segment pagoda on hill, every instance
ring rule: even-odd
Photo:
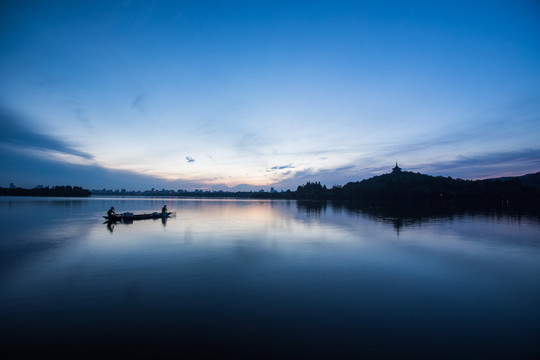
[[[392,170],[392,174],[396,174],[401,173],[401,169],[398,165],[397,161],[396,160],[396,164],[395,166]]]

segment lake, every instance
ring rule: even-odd
[[[337,205],[258,200],[131,198],[28,198],[0,197],[0,293],[1,345],[4,350],[42,354],[55,351],[77,352],[102,351],[172,354],[188,357],[301,358],[487,358],[540,359],[540,217],[491,211],[451,213],[405,217]],[[130,211],[136,213],[159,211],[164,204],[177,215],[166,220],[144,220],[108,226],[102,217],[112,205],[119,212]]]

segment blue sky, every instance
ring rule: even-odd
[[[265,1],[158,1],[13,1],[0,4],[0,142],[1,160],[0,187],[12,182],[20,186],[71,184],[92,188],[255,189],[263,188],[294,189],[307,181],[320,181],[330,186],[388,172],[396,160],[405,170],[470,179],[523,174],[540,171],[540,5],[534,1],[364,1]]]

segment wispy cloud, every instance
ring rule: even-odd
[[[304,178],[312,176],[317,172],[312,171],[314,170],[310,168],[308,168],[303,170],[302,170],[295,173],[295,177],[300,178]]]
[[[237,151],[241,154],[247,153],[251,155],[263,155],[265,147],[271,146],[276,143],[271,139],[271,135],[267,134],[262,134],[255,132],[250,132],[242,135],[237,139],[235,144]]]
[[[475,178],[480,178],[502,176],[522,175],[524,173],[536,172],[540,170],[540,149],[524,149],[519,151],[486,153],[470,156],[459,156],[455,160],[416,166],[427,172],[437,174],[446,174],[458,177]]]
[[[132,102],[132,109],[139,111],[142,115],[147,116],[146,108],[146,104],[147,94],[138,94]]]
[[[272,170],[276,170],[291,169],[296,167],[291,164],[287,164],[289,165],[276,166],[269,168]]]
[[[53,159],[49,156],[40,156],[39,151],[15,151],[10,148],[2,149],[3,155],[0,159],[0,184],[6,185],[10,182],[15,182],[16,185],[24,187],[32,187],[39,184],[44,185],[76,185],[91,189],[101,189],[105,187],[109,189],[125,188],[130,189],[150,189],[151,187],[173,189],[190,189],[201,188],[204,184],[180,180],[176,181],[168,181],[164,179],[125,170],[108,169],[95,164],[83,164],[76,161]],[[65,156],[65,154],[56,154],[60,156]]]
[[[356,167],[355,165],[347,165],[349,166],[339,167],[341,168],[336,168],[335,171],[344,171],[352,169]]]
[[[35,152],[37,150],[42,153],[51,152],[58,154],[64,154],[73,157],[80,157],[86,160],[93,160],[93,155],[75,149],[73,145],[49,135],[44,134],[23,124],[30,124],[31,122],[22,116],[0,107],[0,144],[5,146],[14,147],[21,151],[30,150]]]
[[[79,107],[74,110],[74,113],[78,121],[79,120],[86,128],[90,128],[90,120],[83,109]]]

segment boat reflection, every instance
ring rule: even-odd
[[[108,229],[110,233],[113,233],[116,222],[112,221],[107,221],[103,223],[107,224],[107,231]]]

